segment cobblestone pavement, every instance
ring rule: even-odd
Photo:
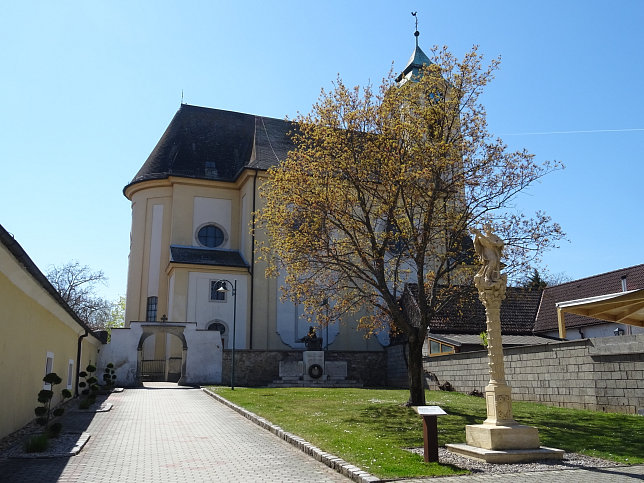
[[[92,436],[78,456],[65,458],[29,459],[9,459],[0,454],[0,482],[97,482],[273,482],[313,482],[350,481],[345,477],[197,389],[179,387],[162,383],[149,383],[144,387],[111,394],[107,400],[114,405],[112,411],[94,414],[69,411],[64,419],[65,431],[88,431]],[[484,473],[453,477],[399,480],[405,483],[475,483],[479,482],[514,483],[615,483],[644,481],[644,465],[590,468],[505,474]]]
[[[526,473],[504,474],[485,474],[427,479],[406,479],[403,483],[425,483],[429,482],[438,483],[476,483],[480,482],[489,483],[630,483],[634,483],[638,481],[644,481],[644,465],[635,465],[633,466],[621,466],[606,468],[574,469],[557,471],[542,471]]]
[[[350,481],[345,477],[312,458],[213,399],[198,389],[170,387],[163,384],[149,384],[144,388],[130,389],[110,395],[108,401],[114,404],[112,411],[91,415],[70,412],[64,419],[65,430],[85,430],[91,434],[90,440],[77,456],[66,458],[32,459],[0,459],[0,482],[211,482],[263,482],[270,481],[293,482],[317,482]]]

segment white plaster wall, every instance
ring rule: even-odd
[[[188,298],[187,319],[197,323],[197,328],[203,330],[207,329],[208,322],[219,318],[227,327],[228,339],[226,348],[230,348],[233,330],[234,300],[232,293],[232,287],[228,284],[229,291],[226,296],[226,302],[210,301],[210,282],[224,279],[233,283],[237,281],[237,308],[235,338],[235,348],[240,349],[246,348],[247,315],[248,285],[248,277],[224,273],[219,274],[196,272],[190,272],[188,280]]]
[[[152,222],[150,242],[150,253],[148,279],[148,297],[154,296],[158,296],[161,259],[160,261],[161,254],[163,219],[163,205],[154,205],[152,209]]]
[[[624,331],[624,335],[639,334],[644,333],[644,328],[630,326],[623,324],[608,323],[599,325],[584,327],[581,329],[585,338],[615,337],[614,330],[621,327]],[[566,327],[566,340],[576,340],[582,338],[577,328],[570,328]],[[559,337],[558,331],[552,331],[546,334],[553,337]]]
[[[183,382],[187,384],[221,384],[223,350],[219,331],[209,331],[197,330],[196,324],[187,323],[183,332],[188,349],[186,355],[186,367]],[[103,346],[99,354],[97,365],[97,374],[101,374],[108,363],[113,363],[117,377],[117,386],[133,386],[138,385],[137,374],[137,350],[144,326],[140,323],[133,323],[130,328],[118,328],[112,330],[110,343]],[[146,340],[155,339],[151,335]]]
[[[119,386],[132,386],[138,384],[137,377],[137,348],[142,332],[141,324],[134,323],[128,328],[116,328],[111,330],[111,339],[110,343],[103,346],[98,354],[97,374],[102,374],[105,367],[110,362],[114,364],[114,369],[117,376],[116,384]]]
[[[186,384],[220,384],[222,380],[223,349],[219,331],[197,330],[195,325],[191,324],[185,328],[184,334],[188,348],[186,360],[186,373],[182,382]]]
[[[231,200],[200,197],[194,197],[193,225],[193,246],[201,246],[197,239],[197,232],[199,228],[205,224],[213,223],[222,228],[225,234],[225,239],[223,244],[216,248],[230,248],[232,205]]]

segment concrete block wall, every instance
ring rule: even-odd
[[[387,385],[390,387],[396,387],[405,388],[409,386],[408,377],[407,352],[405,344],[398,344],[387,347]]]
[[[543,345],[504,349],[504,356],[507,383],[512,387],[513,400],[539,402],[556,406],[611,412],[634,413],[644,410],[644,334],[612,337],[548,343]],[[468,393],[474,390],[483,391],[489,380],[487,351],[473,352],[427,358],[424,365],[425,371],[434,375],[442,383],[448,380],[458,392]]]
[[[279,361],[302,361],[303,351],[270,351],[248,350],[235,350],[235,385],[244,386],[265,386],[279,379]],[[357,381],[368,387],[386,386],[385,376],[387,371],[386,360],[387,355],[384,351],[330,351],[326,353],[326,361],[347,361],[347,379]],[[223,353],[222,384],[229,385],[231,372],[231,351],[227,350]]]

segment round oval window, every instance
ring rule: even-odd
[[[202,245],[210,248],[214,248],[219,246],[223,243],[225,238],[224,233],[220,228],[214,225],[206,225],[199,229],[197,236],[198,240]]]

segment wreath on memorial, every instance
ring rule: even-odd
[[[311,378],[316,379],[320,378],[322,376],[323,372],[323,368],[318,364],[313,364],[309,366],[308,373]]]

